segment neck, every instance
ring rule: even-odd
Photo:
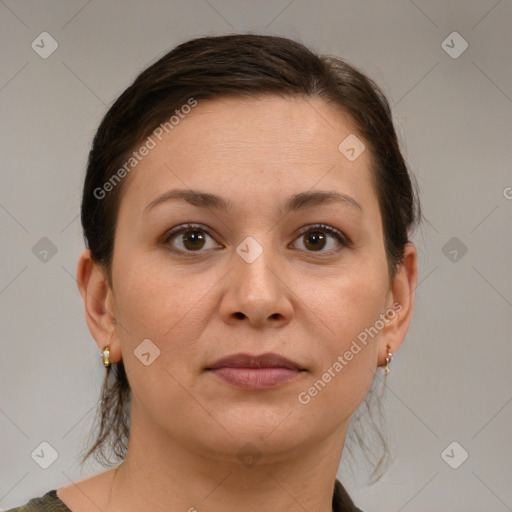
[[[236,457],[227,458],[187,446],[182,442],[177,442],[162,432],[156,432],[143,423],[142,416],[132,410],[129,444],[125,460],[117,468],[113,477],[107,511],[128,510],[142,510],[150,508],[154,512],[166,512],[173,510],[192,512],[207,510],[211,512],[238,512],[242,503],[245,512],[302,512],[306,510],[324,512],[332,512],[332,501],[334,484],[346,434],[346,425],[335,431],[327,438],[307,448],[297,448],[279,456],[266,455],[254,464],[250,457],[242,462]]]

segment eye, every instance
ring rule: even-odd
[[[174,229],[166,235],[163,241],[164,244],[171,244],[172,248],[182,252],[201,252],[201,249],[211,249],[219,246],[205,229],[198,225],[187,224],[178,227]],[[208,245],[208,237],[212,242]]]
[[[204,250],[223,247],[216,243],[216,242],[206,229],[199,225],[191,224],[187,224],[176,227],[166,234],[163,240],[163,245],[171,245],[171,249],[177,252],[185,253],[200,252]],[[301,241],[306,251],[311,252],[328,252],[335,251],[337,247],[351,247],[351,241],[339,230],[330,226],[322,224],[318,224],[313,226],[309,226],[301,231],[297,240]]]
[[[336,249],[337,246],[348,247],[350,246],[350,241],[342,232],[335,228],[322,224],[316,224],[318,225],[311,226],[301,232],[297,240],[300,240],[308,252],[330,252]],[[334,241],[329,248],[329,238]]]

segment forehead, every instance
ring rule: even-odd
[[[175,146],[183,144],[192,145],[198,149],[207,149],[219,156],[224,156],[228,159],[231,154],[235,154],[238,158],[253,159],[257,161],[265,161],[270,151],[275,161],[317,161],[323,155],[325,159],[338,155],[339,139],[356,131],[352,122],[344,112],[318,99],[285,98],[274,96],[265,96],[250,99],[229,98],[201,101],[189,114],[184,116],[169,134],[164,135],[164,140],[173,141]],[[196,156],[205,155],[198,151]]]
[[[122,202],[140,203],[137,209],[144,206],[157,195],[172,187],[206,189],[240,197],[245,189],[276,197],[286,190],[307,190],[317,186],[323,189],[337,187],[350,194],[362,196],[370,192],[370,152],[368,146],[353,162],[339,149],[340,143],[357,135],[354,123],[342,110],[317,98],[284,98],[272,96],[248,99],[232,98],[198,101],[194,108],[185,110],[155,136],[151,135],[154,145],[127,178]]]

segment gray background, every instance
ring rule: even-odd
[[[510,440],[512,417],[512,319],[511,229],[512,197],[512,6],[511,0],[409,1],[266,1],[202,0],[180,1],[30,1],[0,0],[0,76],[1,154],[0,223],[2,245],[0,287],[2,347],[0,417],[0,508],[6,509],[104,469],[94,464],[80,468],[75,458],[89,430],[104,371],[84,319],[82,302],[74,279],[77,260],[83,246],[78,215],[83,174],[91,139],[105,110],[142,69],[182,41],[197,36],[249,31],[293,37],[324,53],[333,53],[362,69],[381,85],[391,102],[406,157],[419,182],[425,214],[429,221],[413,236],[419,250],[420,277],[415,316],[407,339],[392,363],[385,403],[394,461],[377,485],[367,486],[341,464],[339,476],[364,511],[512,511],[512,444]],[[30,455],[45,440],[59,453],[49,469],[42,469]],[[46,30],[58,43],[58,49],[45,60],[30,46]],[[455,59],[445,51],[460,52],[462,39],[446,38],[455,30],[468,44],[468,49]],[[470,456],[456,469],[449,467],[461,462],[464,449]],[[49,238],[58,252],[42,253],[49,245]],[[443,452],[455,440],[458,445]]]

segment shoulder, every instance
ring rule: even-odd
[[[41,497],[36,497],[31,499],[25,504],[15,508],[10,509],[4,512],[71,512],[64,502],[58,497],[56,489],[54,489],[49,491]]]

